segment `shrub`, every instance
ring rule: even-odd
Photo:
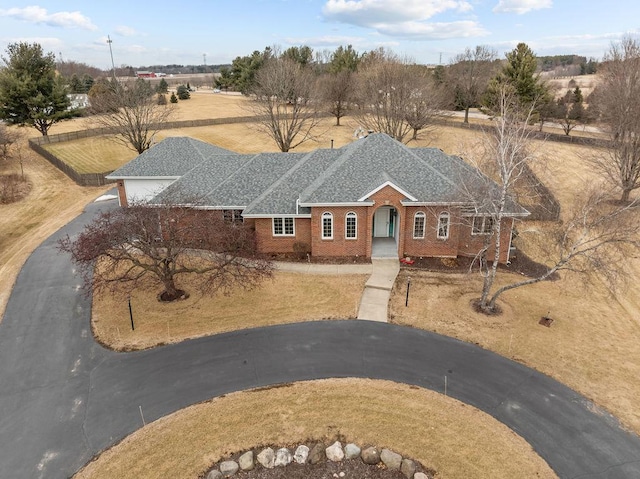
[[[185,100],[190,99],[190,93],[188,88],[184,85],[179,85],[177,88],[177,97],[181,100]]]

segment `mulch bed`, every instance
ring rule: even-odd
[[[408,270],[414,269],[439,272],[462,273],[469,272],[473,259],[468,257],[446,258],[418,258],[412,257],[413,264],[401,264],[402,268]],[[369,264],[371,260],[364,257],[320,257],[303,255],[295,253],[270,254],[270,259],[274,261],[295,262],[308,262],[316,264]],[[517,273],[532,278],[540,276],[547,271],[546,266],[531,259],[519,250],[516,257],[512,257],[508,265],[500,264],[499,270],[507,272]],[[547,279],[553,281],[560,278],[556,272]]]
[[[399,470],[393,471],[388,469],[382,465],[367,465],[358,458],[355,459],[346,459],[340,462],[324,461],[314,465],[303,465],[292,463],[285,467],[277,467],[269,469],[258,466],[254,470],[245,472],[240,471],[234,475],[234,479],[330,479],[343,477],[346,479],[407,479]]]
[[[473,259],[466,257],[459,257],[457,258],[410,258],[415,262],[410,265],[403,265],[402,268],[408,270],[414,269],[431,271],[457,273],[468,273],[472,265]],[[511,259],[509,265],[500,264],[498,268],[501,271],[517,273],[530,278],[539,277],[547,271],[547,267],[540,263],[534,261],[519,250],[517,256]],[[553,281],[559,279],[559,275],[556,272],[547,279]],[[472,266],[477,269],[477,264]]]
[[[275,261],[305,263],[322,264],[367,264],[371,263],[370,259],[360,256],[334,257],[311,256],[307,257],[306,254],[294,253],[280,253],[278,254],[270,254],[268,259]]]

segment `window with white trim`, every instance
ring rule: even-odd
[[[321,221],[322,235],[322,239],[333,239],[333,214],[329,212],[322,213]]]
[[[357,239],[357,216],[355,212],[347,212],[345,219],[345,239]]]
[[[439,214],[438,220],[437,239],[447,239],[449,235],[450,221],[450,214],[446,212]]]
[[[494,222],[493,217],[489,216],[473,216],[472,235],[484,235],[491,234],[493,231]]]
[[[415,239],[421,239],[425,237],[425,231],[426,215],[423,211],[419,211],[414,214],[413,237]]]
[[[223,218],[225,222],[230,223],[241,223],[243,222],[242,211],[244,210],[238,209],[235,209],[231,210],[222,210]]]
[[[293,217],[276,217],[272,219],[273,236],[295,236],[294,219]]]

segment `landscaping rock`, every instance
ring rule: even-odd
[[[351,459],[359,457],[361,453],[361,449],[356,444],[350,443],[344,447],[345,455],[346,459]]]
[[[321,443],[316,443],[312,448],[309,453],[309,463],[314,465],[325,460],[326,457],[325,452],[325,446]]]
[[[327,458],[333,462],[339,462],[343,460],[345,455],[340,442],[336,441],[335,443],[328,447],[327,447],[325,451]]]
[[[429,479],[429,475],[428,477],[425,473],[419,472],[418,472],[414,474],[413,479]]]
[[[264,467],[270,469],[274,467],[275,461],[275,453],[272,448],[269,447],[260,452],[257,457],[257,461]]]
[[[238,463],[234,461],[224,461],[220,464],[219,468],[221,473],[224,478],[229,477],[233,475],[238,471],[239,467]]]
[[[276,453],[275,466],[286,466],[292,462],[292,455],[290,451],[286,448],[280,448]]]
[[[309,448],[305,445],[299,445],[295,451],[294,456],[294,461],[299,464],[306,464],[309,457]]]
[[[405,459],[402,460],[402,462],[400,468],[401,473],[408,479],[412,479],[413,478],[416,471],[416,465],[414,461],[410,459]]]
[[[372,446],[362,450],[361,455],[362,460],[365,464],[374,465],[380,463],[380,452],[374,447]]]
[[[238,462],[239,466],[242,471],[248,471],[253,470],[255,465],[254,458],[254,454],[252,450],[246,452],[239,457]]]
[[[386,448],[381,450],[380,458],[385,465],[386,465],[389,470],[399,470],[402,462],[402,456]]]
[[[223,477],[222,473],[218,470],[216,469],[214,469],[207,474],[206,479],[222,479]]]

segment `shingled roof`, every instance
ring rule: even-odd
[[[314,205],[346,204],[370,204],[369,196],[385,184],[389,184],[405,194],[407,204],[470,204],[469,197],[462,193],[461,184],[472,184],[478,177],[476,170],[457,157],[450,156],[435,148],[410,148],[385,134],[376,133],[337,149],[320,149],[307,153],[263,153],[255,155],[240,155],[190,138],[170,138],[158,144],[109,176],[113,178],[176,176],[177,180],[150,202],[157,204],[177,193],[200,199],[205,208],[243,208],[243,216],[306,215]],[[528,212],[514,202],[509,202],[509,214],[524,215]]]
[[[237,155],[233,152],[189,137],[169,137],[145,151],[133,160],[110,174],[105,178],[112,179],[143,178],[178,178],[182,176],[205,160],[220,155]]]

